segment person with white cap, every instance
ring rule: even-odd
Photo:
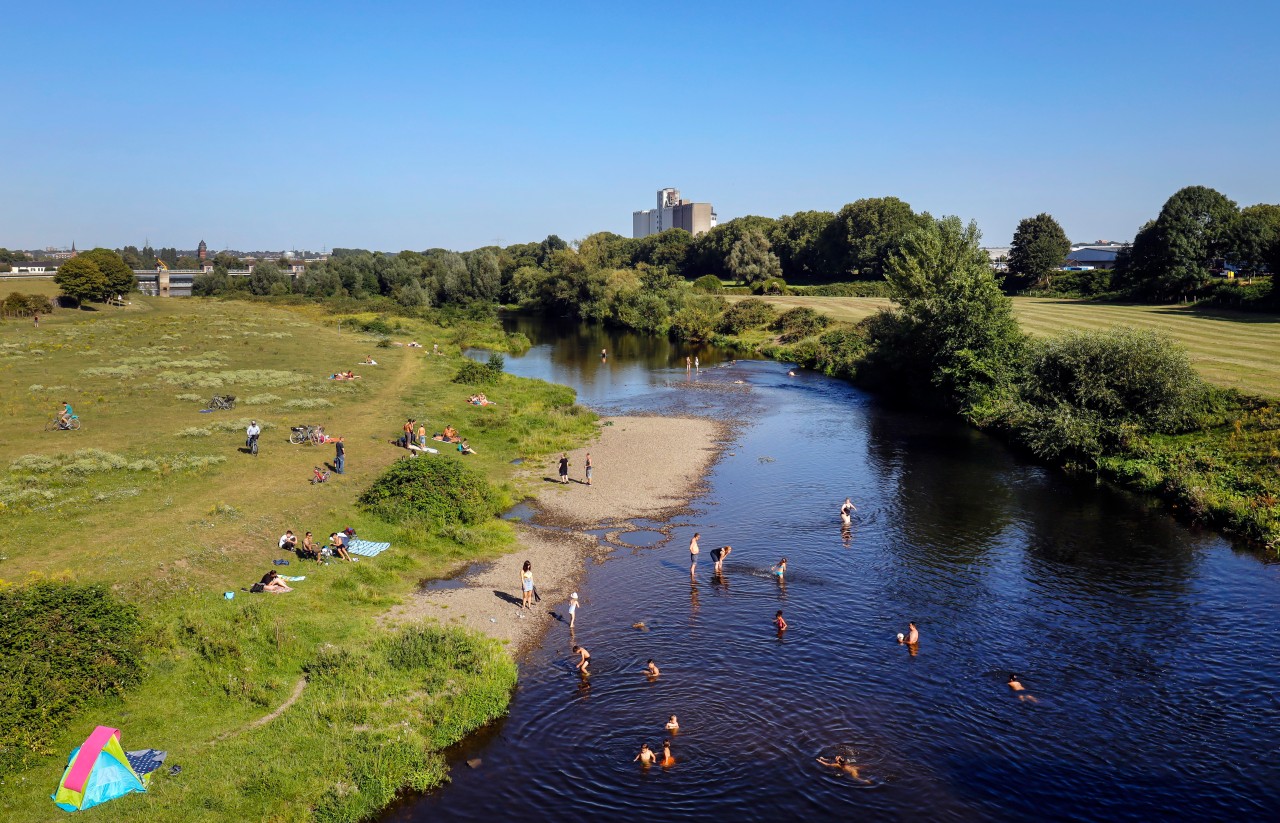
[[[574,592],[570,595],[569,608],[569,627],[572,631],[574,628],[576,613],[579,604],[578,593]]]

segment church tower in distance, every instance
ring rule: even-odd
[[[198,259],[201,261],[205,261],[207,258],[207,246],[203,238],[198,245]]]

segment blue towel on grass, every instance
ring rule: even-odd
[[[376,542],[358,539],[354,539],[349,542],[347,549],[352,554],[368,557],[374,557],[391,547],[389,542]]]

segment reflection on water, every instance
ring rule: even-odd
[[[783,820],[1270,819],[1280,816],[1280,658],[1267,640],[1280,610],[1280,566],[1237,551],[1212,534],[1187,530],[1144,499],[1028,465],[999,444],[951,421],[885,408],[848,385],[774,364],[728,360],[723,353],[703,349],[701,373],[685,374],[685,350],[672,343],[582,327],[551,331],[524,319],[518,326],[536,345],[525,357],[508,357],[509,371],[569,383],[593,406],[667,413],[699,413],[744,420],[695,513],[654,548],[620,551],[588,571],[575,635],[556,625],[541,650],[524,663],[510,718],[462,753],[484,758],[480,769],[454,768],[452,786],[393,811],[388,820],[459,820],[652,817],[665,820]],[[660,752],[669,715],[681,718],[673,749],[678,768],[643,770],[631,760],[645,741]],[[706,546],[735,546],[720,575],[704,562],[691,584],[685,546],[695,528]],[[574,641],[591,649],[593,674],[585,682],[573,672],[569,650]],[[815,759],[838,755],[853,758],[867,787]],[[847,495],[859,506],[855,522],[843,530],[837,508]],[[914,651],[895,640],[912,620],[922,636]],[[1038,702],[1019,701],[1006,685],[1014,672]],[[784,554],[789,561],[785,587],[768,570]],[[653,682],[639,673],[649,657],[663,670]],[[780,639],[771,622],[781,608],[790,627]],[[598,482],[626,482],[601,465]]]

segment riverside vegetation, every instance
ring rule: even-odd
[[[6,683],[0,727],[0,817],[12,821],[47,820],[53,813],[49,798],[70,752],[98,722],[122,728],[127,747],[164,747],[182,774],[156,777],[148,793],[115,800],[100,813],[158,821],[247,819],[349,821],[367,819],[406,787],[425,789],[446,779],[441,750],[505,710],[517,673],[510,655],[494,641],[438,625],[385,629],[378,618],[426,578],[514,549],[514,530],[494,515],[518,495],[508,461],[576,447],[594,430],[595,416],[575,405],[571,389],[502,374],[500,360],[487,366],[485,391],[502,403],[482,409],[465,403],[475,386],[455,380],[463,362],[459,346],[474,340],[490,347],[522,346],[484,319],[385,317],[366,312],[335,315],[333,306],[149,299],[135,295],[127,308],[55,312],[34,331],[30,320],[0,323],[0,443],[9,457],[0,471],[0,524],[6,535],[0,567],[0,672]],[[391,551],[358,564],[293,563],[283,573],[307,576],[287,595],[251,595],[242,591],[284,554],[275,545],[284,528],[324,536],[350,524],[365,538],[392,541]],[[465,460],[453,452],[410,461],[390,443],[407,416],[461,429],[479,451]],[[291,446],[287,426],[315,422],[346,438],[348,473],[319,486],[308,484],[312,466],[332,458],[332,447]],[[60,401],[69,400],[86,425],[77,432],[42,432]],[[264,426],[258,457],[240,452],[250,416]],[[197,414],[213,393],[239,395],[235,411]],[[398,491],[403,481],[433,483],[439,494],[420,500]],[[339,368],[354,368],[363,379],[343,384],[323,379]],[[387,336],[424,343],[425,351],[390,345]],[[357,365],[372,353],[379,366]]]

